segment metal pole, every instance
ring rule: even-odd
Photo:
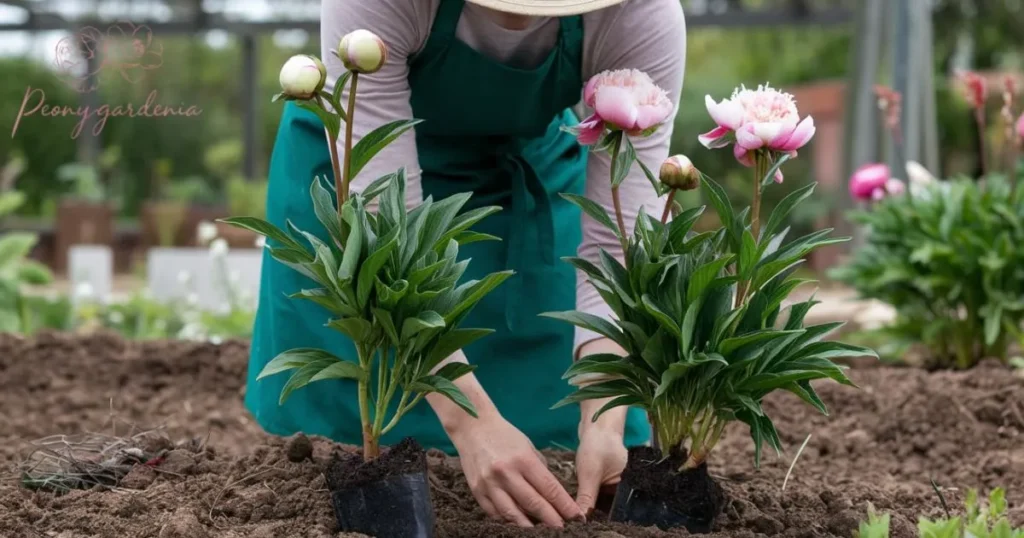
[[[921,66],[919,73],[922,82],[923,128],[923,145],[921,157],[926,168],[937,177],[941,177],[939,149],[935,75],[934,70],[934,27],[932,7],[932,2],[920,2],[919,13],[921,52]]]
[[[856,44],[852,58],[851,76],[847,94],[846,119],[846,138],[850,152],[846,154],[843,174],[846,178],[859,166],[877,160],[878,146],[877,142],[878,124],[877,102],[873,90],[880,62],[883,38],[882,29],[885,0],[863,0],[857,8]]]
[[[890,135],[886,137],[887,143],[886,158],[894,174],[901,175],[900,171],[904,169],[910,144],[918,129],[909,123],[911,116],[910,109],[919,105],[916,94],[911,93],[911,71],[912,67],[911,44],[913,39],[910,21],[910,12],[909,0],[890,0],[890,6],[892,16],[891,35],[892,58],[891,73],[893,87],[902,97],[903,103],[900,122],[903,130],[902,140],[903,144],[897,144]]]
[[[244,145],[243,174],[250,181],[256,177],[256,163],[258,120],[257,114],[258,110],[255,97],[256,88],[258,84],[257,65],[256,37],[250,33],[241,35],[242,43],[242,75],[241,79],[243,108],[243,141]]]

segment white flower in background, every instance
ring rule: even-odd
[[[223,341],[223,340],[220,336],[214,335],[209,338],[209,342],[214,345],[220,345]]]
[[[266,237],[261,235],[259,235],[254,242],[254,245],[258,248],[263,249],[266,244]]]
[[[206,244],[217,238],[218,234],[217,226],[212,222],[203,220],[197,226],[197,238],[200,244]]]
[[[231,313],[232,307],[228,302],[224,302],[219,305],[217,309],[217,313],[221,315],[226,315]]]
[[[178,281],[181,285],[186,286],[192,282],[192,275],[189,271],[185,270],[181,270],[176,277]]]
[[[124,315],[120,311],[111,311],[108,315],[108,320],[113,324],[118,325],[124,322]]]
[[[196,306],[199,302],[199,298],[197,294],[191,291],[186,297],[186,301],[188,305],[192,306]]]
[[[935,177],[922,165],[915,161],[908,161],[906,164],[906,168],[908,179],[912,185],[923,185],[936,181]]]
[[[226,240],[222,238],[216,238],[211,242],[210,247],[210,256],[214,258],[221,258],[227,255],[229,249],[228,244]]]
[[[178,339],[193,340],[203,340],[203,331],[201,326],[196,323],[186,323],[178,333]]]
[[[90,299],[94,297],[94,289],[90,282],[80,282],[75,285],[73,292],[73,299],[82,299],[86,300]]]

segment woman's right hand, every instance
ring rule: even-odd
[[[562,527],[565,520],[584,519],[583,511],[548,469],[541,455],[526,436],[494,410],[475,419],[468,417],[457,430],[449,432],[460,457],[463,471],[473,494],[485,512],[494,518],[508,521],[523,527],[533,527],[532,518],[552,527]]]

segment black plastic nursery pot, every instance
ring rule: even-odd
[[[656,526],[663,530],[685,528],[692,533],[711,533],[715,519],[721,511],[725,500],[724,492],[708,473],[706,462],[697,468],[681,472],[678,470],[686,458],[686,454],[674,454],[669,458],[664,458],[659,450],[649,447],[636,447],[629,450],[628,461],[615,495],[610,514],[611,521],[646,526]]]
[[[334,458],[328,467],[326,475],[339,531],[360,533],[379,538],[434,538],[435,516],[430,495],[425,450],[414,440],[409,438],[387,450],[374,461],[364,462],[360,454],[345,454]]]

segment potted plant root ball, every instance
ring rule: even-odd
[[[434,517],[429,492],[425,452],[410,438],[382,453],[379,440],[429,393],[441,393],[475,417],[474,407],[452,382],[475,368],[465,363],[445,361],[450,355],[492,331],[458,328],[462,319],[480,300],[510,276],[511,272],[495,273],[457,285],[469,263],[458,259],[460,243],[490,238],[469,229],[500,208],[481,207],[459,214],[471,195],[461,193],[436,202],[429,198],[408,212],[405,206],[405,170],[378,179],[360,193],[349,193],[350,181],[379,150],[418,123],[413,119],[384,125],[368,134],[353,148],[350,133],[344,142],[351,150],[342,169],[336,151],[332,149],[336,196],[316,177],[310,191],[316,216],[327,232],[323,238],[288,225],[288,232],[256,217],[234,217],[222,221],[266,236],[270,256],[314,280],[319,287],[300,291],[292,298],[313,301],[332,313],[327,325],[349,337],[357,352],[355,357],[338,357],[330,350],[307,348],[285,351],[267,364],[258,378],[286,372],[292,373],[280,396],[281,402],[306,384],[329,379],[355,380],[363,434],[362,455],[335,457],[327,471],[336,516],[341,531],[362,533],[380,538],[420,538],[433,536]],[[352,115],[356,100],[350,98],[346,116],[335,95],[323,90],[325,69],[318,58],[298,55],[287,62],[281,72],[282,98],[293,101],[321,117],[335,149],[341,122]],[[349,70],[337,80],[338,95],[347,82],[353,95],[360,74],[374,71],[383,63],[383,43],[371,33],[361,30],[341,40],[342,55]],[[379,197],[379,209],[374,215],[366,207]],[[344,47],[352,45],[359,54],[347,54]],[[364,59],[367,50],[380,52]]]
[[[708,102],[713,117],[724,124],[701,139],[709,148],[737,144],[736,155],[753,166],[753,206],[736,212],[722,187],[702,175],[685,156],[670,157],[656,175],[636,160],[660,195],[701,187],[724,226],[699,234],[690,230],[705,209],[662,208],[660,220],[641,211],[632,233],[626,232],[620,210],[613,220],[600,206],[582,197],[566,196],[619,236],[625,260],[602,250],[598,264],[575,257],[567,260],[585,274],[615,315],[612,321],[579,312],[546,314],[590,330],[616,342],[625,353],[584,356],[564,374],[578,390],[555,406],[600,399],[607,402],[595,416],[618,406],[638,406],[647,411],[654,435],[654,447],[632,447],[611,509],[611,520],[667,529],[682,527],[697,533],[710,532],[726,498],[723,491],[708,473],[708,459],[729,423],[737,421],[748,424],[755,448],[755,466],[759,465],[763,442],[781,451],[780,438],[760,402],[774,390],[790,391],[825,414],[826,410],[810,382],[825,378],[853,386],[834,358],[877,355],[871,350],[822,339],[843,323],[804,326],[805,315],[817,303],[813,299],[782,306],[794,289],[807,282],[791,276],[807,255],[818,247],[846,240],[828,238],[829,229],[788,241],[784,221],[797,204],[812,195],[813,185],[801,188],[784,198],[765,221],[760,216],[760,194],[781,180],[780,166],[814,135],[812,119],[799,120],[792,97],[764,87],[737,92],[738,101]],[[636,155],[629,137],[651,132],[656,126],[616,125],[604,119],[599,105],[595,117],[581,123],[580,139],[612,152],[613,199]],[[747,109],[763,102],[774,113],[785,112],[783,131],[757,128],[758,117],[771,117]],[[619,83],[625,78],[613,76],[588,84],[599,93],[605,80]],[[651,84],[642,73],[633,73],[632,87]],[[755,134],[771,130],[772,138]],[[647,104],[613,103],[621,107]],[[614,117],[645,117],[620,114]]]

